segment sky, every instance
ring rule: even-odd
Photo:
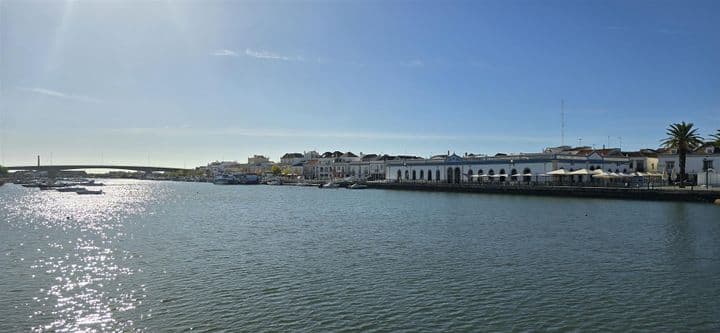
[[[0,165],[32,165],[39,154],[44,164],[96,163],[191,167],[217,160],[245,161],[249,155],[262,154],[277,160],[286,152],[320,151],[429,155],[451,152],[483,154],[533,152],[562,144],[561,99],[565,110],[564,144],[628,149],[657,148],[670,122],[694,122],[704,137],[720,129],[720,1],[262,1],[38,1],[1,0],[0,5]]]

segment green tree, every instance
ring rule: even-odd
[[[271,168],[271,173],[276,176],[280,174],[282,171],[280,167],[276,165],[273,165]]]
[[[683,122],[679,123],[671,124],[666,133],[667,137],[661,143],[667,148],[676,148],[679,158],[679,170],[680,174],[679,179],[680,183],[680,187],[684,187],[686,178],[685,169],[687,153],[692,150],[703,144],[702,138],[697,133],[697,128],[693,128],[693,123],[688,123]]]
[[[718,129],[716,133],[710,136],[714,139],[714,141],[715,145],[720,146],[720,129]]]
[[[7,168],[6,168],[1,165],[0,166],[0,177],[4,177],[8,175],[8,171]]]

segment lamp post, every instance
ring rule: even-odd
[[[703,159],[703,167],[705,170],[706,176],[705,183],[706,189],[709,189],[710,188],[709,179],[709,172],[715,172],[709,166],[707,157]]]

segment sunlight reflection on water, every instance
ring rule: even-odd
[[[44,236],[47,246],[37,245],[36,255],[30,267],[34,273],[30,278],[45,277],[49,283],[39,290],[33,301],[39,304],[26,304],[35,309],[29,317],[37,319],[37,325],[32,327],[32,331],[82,331],[115,330],[124,331],[133,329],[133,321],[118,321],[115,315],[133,309],[142,302],[142,290],[129,289],[123,285],[121,278],[136,273],[122,262],[133,255],[113,245],[114,241],[123,236],[122,229],[124,220],[130,216],[143,213],[148,202],[153,201],[158,191],[158,186],[151,188],[148,183],[127,181],[111,182],[103,187],[104,195],[81,195],[33,189],[24,189],[30,193],[16,197],[15,201],[5,203],[11,221],[24,224],[35,229],[45,229]],[[53,239],[72,239],[65,242],[58,242]],[[55,237],[58,233],[63,234],[62,238]]]

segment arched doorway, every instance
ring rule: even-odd
[[[524,168],[523,171],[523,181],[529,183],[531,180],[531,176],[524,176],[530,174],[531,174],[531,170],[528,168]]]
[[[448,167],[447,170],[447,183],[452,183],[453,181],[453,171],[451,167]]]
[[[505,169],[500,169],[499,174],[500,175],[499,179],[501,182],[506,180],[506,173]]]
[[[397,170],[397,179],[398,181],[401,180],[402,176],[401,170]]]
[[[427,179],[428,181],[432,181],[432,172],[433,171],[429,170],[427,172]]]
[[[414,169],[412,172],[412,180],[416,180],[416,172]]]
[[[405,180],[409,180],[409,171],[407,170],[405,170]]]
[[[473,173],[472,169],[469,169],[467,174],[468,180],[468,182],[473,182]]]
[[[424,180],[424,170],[420,170],[419,178],[420,180]]]
[[[454,171],[454,183],[456,184],[460,184],[461,180],[461,172],[459,167],[456,167]]]
[[[517,176],[517,171],[516,169],[512,169],[511,172],[511,180],[516,181],[518,180],[516,174]]]
[[[478,178],[478,182],[482,182],[483,180],[483,170],[481,169],[479,169],[477,173],[478,177],[476,178]]]
[[[435,175],[436,182],[439,182],[441,179],[441,174],[439,169],[437,169],[436,172],[436,177]]]

